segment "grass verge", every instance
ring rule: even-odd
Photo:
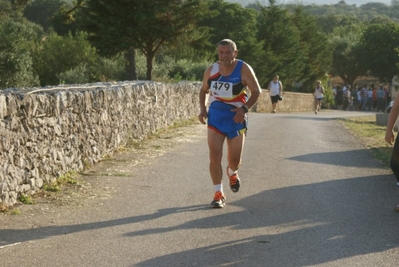
[[[374,157],[379,160],[385,165],[389,168],[389,162],[392,150],[392,146],[385,142],[384,137],[385,137],[386,127],[377,125],[375,121],[375,115],[369,115],[371,116],[360,117],[356,117],[339,119],[340,122],[371,151]]]

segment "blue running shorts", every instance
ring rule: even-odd
[[[242,134],[245,134],[247,130],[247,126],[248,122],[247,119],[248,117],[246,113],[245,120],[243,123],[236,123],[233,119],[236,113],[231,110],[237,107],[231,105],[218,101],[213,101],[208,110],[208,117],[207,121],[208,123],[208,128],[209,128],[221,134],[226,136],[227,138],[231,139]]]

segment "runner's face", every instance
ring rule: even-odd
[[[225,64],[227,65],[232,64],[236,56],[237,51],[234,51],[231,45],[219,45],[217,50],[218,52],[218,57],[221,64]]]

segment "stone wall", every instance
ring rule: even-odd
[[[99,161],[104,155],[111,154],[130,140],[140,140],[151,134],[176,122],[197,116],[199,111],[199,100],[198,93],[202,84],[196,82],[183,82],[176,84],[165,84],[153,82],[139,81],[135,82],[102,83],[71,86],[59,86],[52,88],[8,89],[0,92],[0,205],[11,206],[17,202],[19,194],[32,194],[46,183],[52,183],[60,176],[70,171],[81,171],[86,164],[90,165]],[[312,95],[286,92],[278,107],[278,112],[305,111],[312,110]],[[270,97],[265,89],[257,105],[251,111],[270,112],[271,108]]]
[[[307,93],[283,92],[283,101],[279,101],[277,107],[277,112],[293,112],[310,111],[314,110],[314,99],[313,94]],[[265,112],[270,113],[272,110],[272,105],[268,90],[262,90],[262,93],[258,102],[256,106],[251,110],[258,112]]]
[[[199,113],[199,95],[200,83],[190,83],[164,84],[152,82],[120,82],[83,85],[72,87],[64,87],[33,89],[7,89],[0,93],[0,205],[9,206],[15,204],[20,193],[31,194],[45,183],[50,183],[55,181],[57,177],[69,171],[80,171],[87,164],[93,164],[99,161],[102,156],[113,153],[119,147],[125,145],[130,138],[139,140],[179,120],[191,118]]]

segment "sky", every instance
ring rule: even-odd
[[[300,3],[304,5],[317,4],[315,5],[336,4],[341,0],[276,0],[276,2],[281,4],[296,3]],[[372,2],[383,3],[389,5],[391,4],[391,0],[344,0],[348,5],[352,5],[354,4],[359,7],[360,6],[364,4]],[[246,3],[254,3],[257,1],[255,0],[226,0],[227,2]],[[269,0],[257,0],[262,4],[268,4]]]

